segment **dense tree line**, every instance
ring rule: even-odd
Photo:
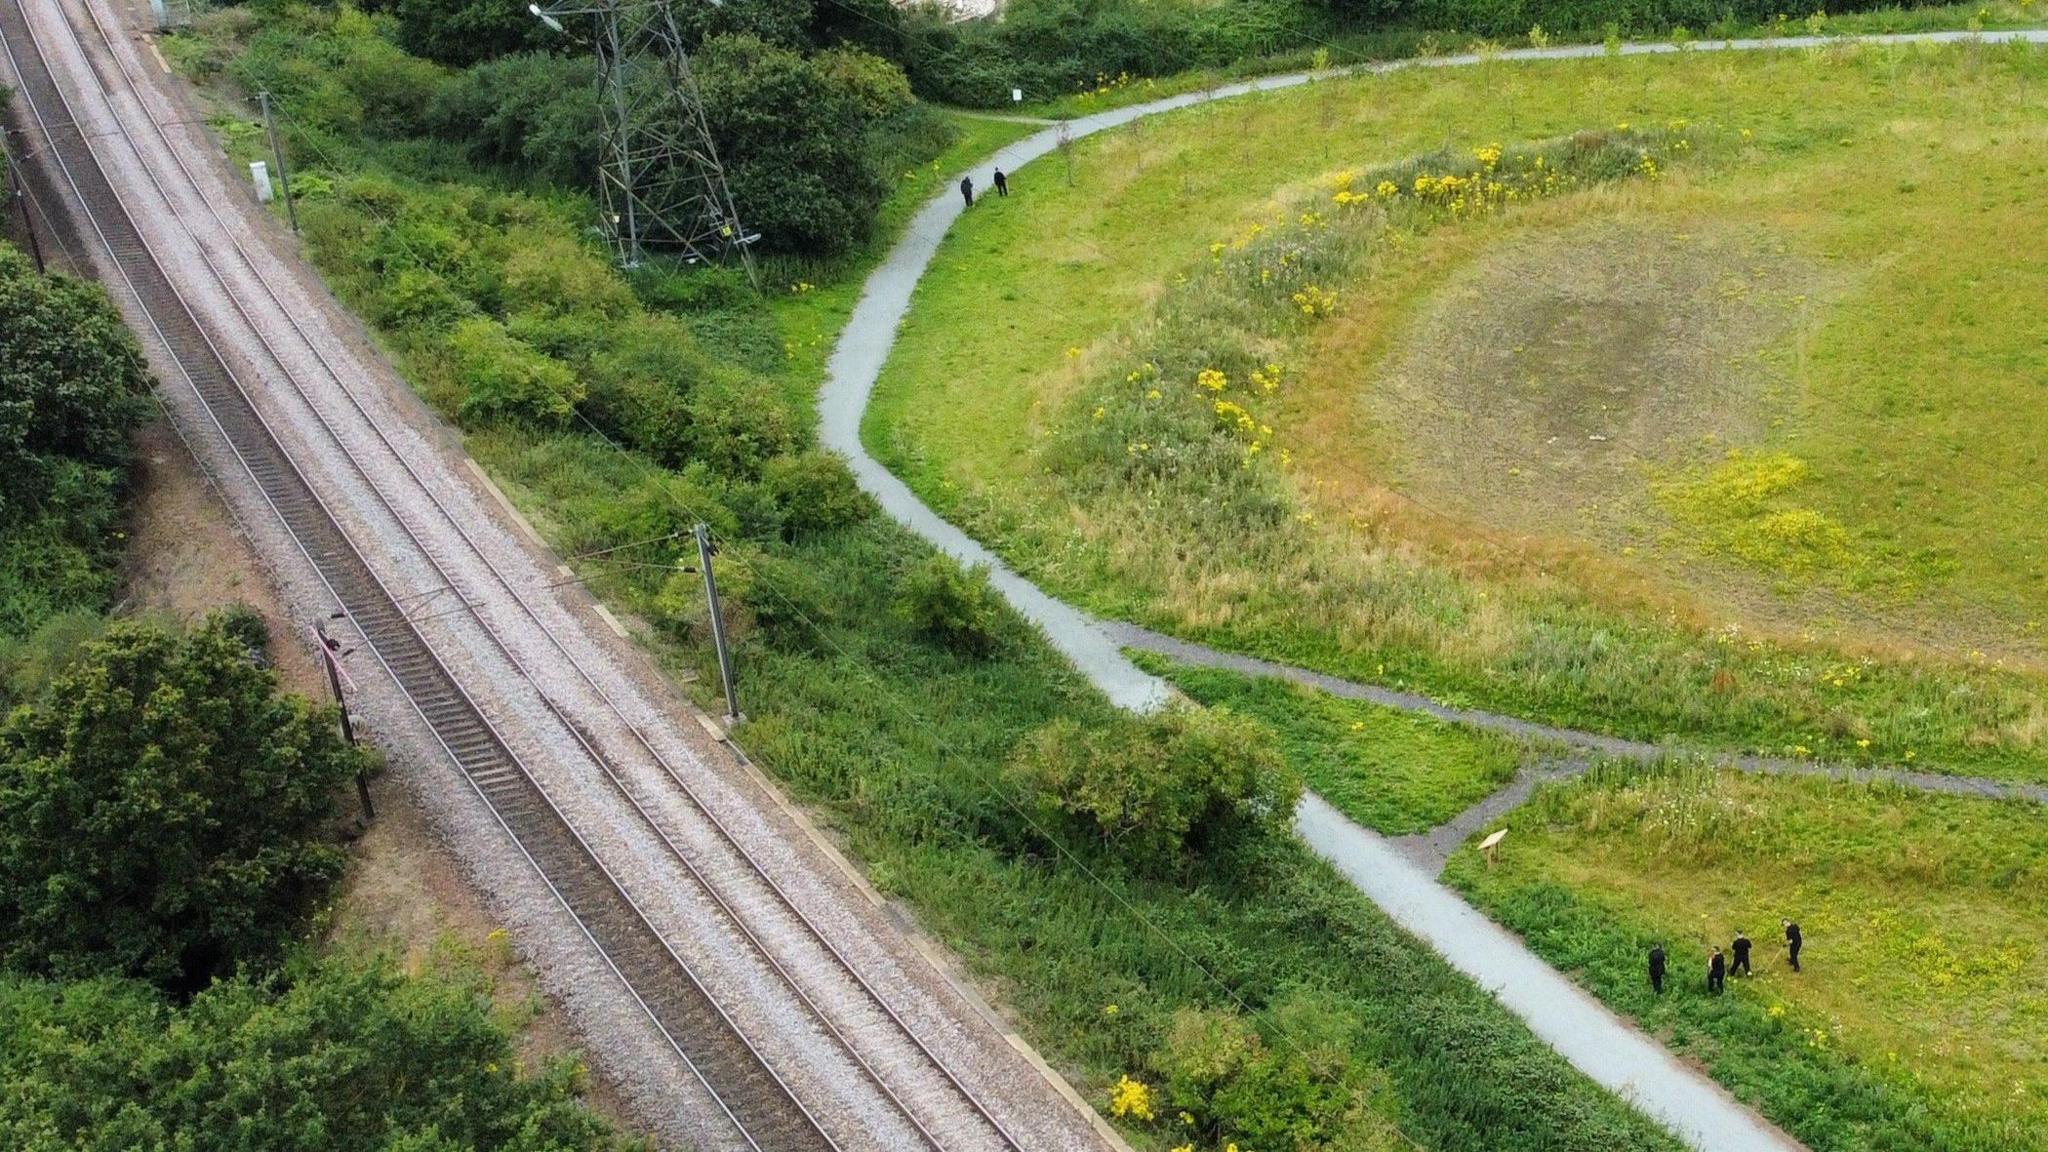
[[[133,431],[148,411],[148,374],[138,349],[98,286],[67,277],[39,275],[23,253],[0,242],[0,476],[7,478],[0,490],[0,640],[19,637],[58,613],[100,610],[113,590],[112,559],[118,552],[122,493]]]
[[[600,152],[600,112],[586,26],[577,21],[555,34],[518,4],[464,0],[369,0],[360,8],[323,2],[295,11],[290,4],[258,0],[271,16],[232,66],[243,87],[274,93],[297,123],[330,143],[363,138],[384,142],[420,175],[444,174],[445,148],[474,165],[503,170],[559,187],[593,189]],[[872,23],[829,5],[816,10],[802,0],[734,0],[721,6],[679,5],[675,13],[693,53],[694,75],[714,141],[747,228],[760,233],[765,251],[829,257],[866,241],[906,140],[919,143],[938,130],[939,121],[914,101],[902,67],[871,50]]]

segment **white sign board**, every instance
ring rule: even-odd
[[[273,197],[273,193],[267,169],[267,162],[258,160],[250,163],[251,180],[258,200],[262,203],[270,203]]]
[[[1022,103],[1023,95],[1021,88],[1013,88],[1012,93],[1013,103]]]

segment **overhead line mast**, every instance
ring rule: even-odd
[[[604,227],[622,267],[636,267],[650,250],[674,251],[693,264],[737,254],[751,280],[756,274],[749,247],[760,237],[743,229],[710,130],[670,0],[556,0],[529,4],[529,12],[557,31],[565,31],[564,20],[590,19],[605,137],[600,182]]]

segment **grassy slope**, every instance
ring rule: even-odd
[[[2048,980],[2041,965],[2048,850],[2036,807],[1896,794],[1867,788],[1670,769],[1605,772],[1587,781],[1548,787],[1517,816],[1491,872],[1468,849],[1452,860],[1449,878],[1561,968],[1766,1109],[1815,1148],[2041,1149],[2048,1096]],[[1706,996],[1700,982],[1708,945],[1726,943],[1739,928],[1756,940],[1757,975],[1718,1000]],[[1667,941],[1676,979],[1664,999],[1652,997],[1641,969],[1648,944]],[[1784,915],[1800,921],[1807,941],[1801,974],[1789,972],[1777,925]]]
[[[1834,312],[1811,345],[1831,351],[1904,332],[1889,344],[1808,372],[1809,408],[1783,437],[1812,460],[1805,500],[1859,531],[1900,531],[1910,552],[1927,533],[1945,533],[1953,555],[1967,553],[1996,523],[2010,552],[1960,567],[1956,587],[1996,589],[2009,605],[2034,581],[2038,518],[2026,519],[2029,433],[1992,415],[2024,398],[2031,317],[1998,310],[2005,327],[1977,324],[1961,352],[1944,351],[1903,320],[1922,308],[1939,316],[1979,302],[1988,271],[2032,275],[1996,237],[2033,230],[2013,194],[2036,164],[2040,59],[2001,51],[1674,58],[1535,67],[1499,65],[1444,75],[1396,75],[1206,107],[1080,145],[1072,189],[1053,160],[1019,174],[1025,193],[956,227],[922,288],[866,429],[871,445],[933,502],[1002,544],[1041,579],[1100,608],[1203,633],[1169,579],[1150,572],[1110,571],[1085,554],[1086,511],[1044,505],[1033,450],[1067,394],[1113,360],[1114,337],[1204,245],[1263,212],[1274,192],[1341,165],[1395,158],[1445,142],[1525,138],[1591,124],[1703,116],[1752,129],[1759,143],[1731,179],[1670,184],[1678,210],[1762,213],[1833,268],[1867,269],[1885,252],[1901,271]],[[1650,737],[1675,732],[1727,744],[1952,761],[2003,774],[2040,775],[2035,689],[1997,673],[1918,667],[1845,701],[1796,682],[1824,682],[1825,654],[1771,653],[1736,690],[1760,698],[1709,707],[1699,697],[1720,656],[1686,632],[1630,623],[1646,606],[1625,576],[1586,619],[1585,588],[1543,589],[1517,603],[1521,673],[1452,639],[1391,654],[1384,636],[1306,634],[1289,625],[1286,606],[1208,634],[1370,678],[1362,660],[1392,663],[1424,687]],[[1844,439],[1873,406],[1911,416],[1940,445],[1965,438],[1948,420],[2004,440],[1981,461],[1956,458],[1989,495],[1956,502],[1953,484],[1919,481],[1925,445],[1898,434]],[[1943,695],[1935,683],[1973,678],[2001,709],[1876,732],[1912,698]],[[1538,647],[1591,641],[1619,650],[1592,691],[1535,667],[1557,656]],[[1372,298],[1394,323],[1433,283],[1427,275]],[[1918,385],[1957,363],[1982,388],[1966,401]],[[1850,369],[1882,369],[1883,385],[1864,386]],[[1933,259],[1947,245],[1969,251],[1972,261]],[[1900,211],[1925,232],[1900,233]]]
[[[1258,719],[1272,728],[1289,763],[1322,797],[1360,823],[1390,835],[1421,832],[1442,823],[1510,781],[1531,752],[1525,745],[1506,737],[1469,729],[1430,717],[1344,699],[1280,681],[1179,664],[1162,657],[1140,654],[1137,660],[1204,705],[1221,706]]]

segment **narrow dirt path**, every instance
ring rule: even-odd
[[[1543,724],[1500,713],[1447,706],[1420,694],[1360,683],[1293,666],[1233,653],[1121,622],[1101,622],[1103,633],[1124,647],[1157,653],[1185,663],[1293,682],[1335,695],[1409,712],[1423,713],[1457,724],[1533,740],[1561,744],[1579,752],[1645,762],[1696,751],[1683,746],[1628,739]],[[2048,805],[2048,785],[1889,767],[1872,767],[1761,755],[1703,752],[1711,764],[1753,774],[1816,777],[1863,783],[1881,783],[1930,793],[1991,799],[2020,799]]]
[[[1302,838],[1387,913],[1500,1000],[1581,1072],[1635,1105],[1701,1152],[1786,1152],[1803,1146],[1604,1007],[1433,878],[1434,871],[1309,793],[1296,817]],[[867,452],[859,436],[863,414],[917,284],[963,204],[949,187],[916,214],[905,234],[873,273],[831,356],[819,403],[822,442],[845,458],[860,483],[892,517],[959,562],[986,566],[997,589],[1117,706],[1142,713],[1158,709],[1173,696],[1167,683],[1135,666],[1121,648],[1155,636],[1160,650],[1217,663],[1245,659],[1101,620],[1051,596],[1009,568],[996,554],[941,517]],[[1294,87],[1348,72],[1273,76],[1098,113],[1027,137],[1000,150],[970,172],[988,184],[990,169],[1016,170],[1069,140],[1208,100]],[[1913,34],[1859,38],[1865,43],[2048,42],[2048,29],[2017,32]],[[1834,43],[1830,37],[1705,42],[1691,46],[1698,51],[1800,49]],[[1602,44],[1502,52],[1496,60],[1587,59],[1607,53]],[[1358,71],[1388,71],[1408,67],[1457,67],[1480,62],[1474,54],[1375,65]],[[1510,717],[1468,713],[1446,717],[1504,728],[1520,725],[1551,739],[1560,734]],[[1646,746],[1585,733],[1579,746],[1630,756]],[[1933,791],[1972,791],[1962,779],[1909,772],[1896,782],[1925,781]],[[1676,43],[1622,45],[1623,56],[1674,53]],[[1393,704],[1433,712],[1443,707],[1415,696]],[[1259,674],[1290,675],[1278,665],[1269,665]],[[1779,770],[1759,758],[1749,770]],[[1385,691],[1337,681],[1360,693]]]

